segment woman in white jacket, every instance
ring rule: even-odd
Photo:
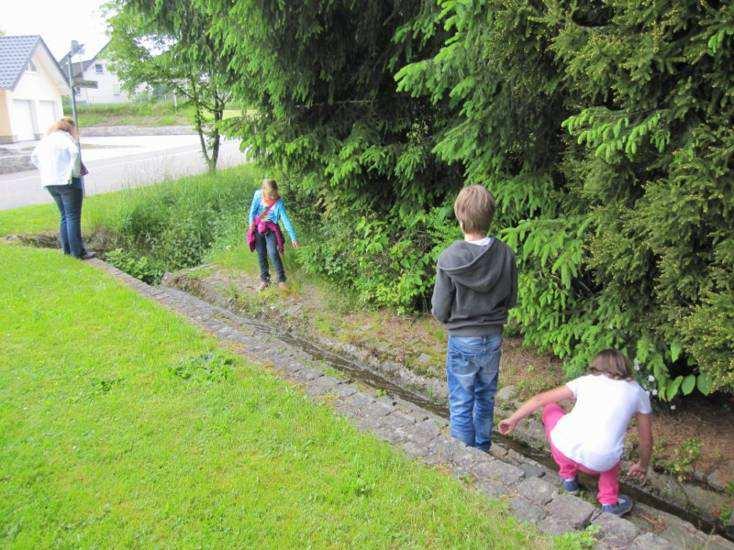
[[[92,258],[95,254],[86,252],[82,241],[80,224],[82,204],[84,195],[81,177],[81,164],[77,130],[72,118],[64,117],[55,123],[36,147],[31,156],[31,160],[35,166],[39,168],[42,186],[46,188],[56,202],[60,212],[60,241],[64,253],[82,259]]]

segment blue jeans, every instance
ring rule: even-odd
[[[450,426],[451,436],[469,445],[488,452],[491,444],[493,418],[494,398],[497,388],[502,339],[501,330],[497,329],[496,334],[473,337],[449,336],[446,365],[449,395]]]
[[[260,271],[260,277],[262,282],[269,283],[270,279],[268,256],[275,268],[278,279],[278,282],[285,282],[286,278],[282,261],[277,248],[277,242],[275,233],[271,230],[264,235],[256,231],[256,249],[258,256]]]
[[[72,178],[72,183],[68,185],[47,186],[46,188],[56,203],[61,217],[59,230],[61,246],[64,253],[79,258],[85,254],[81,233],[81,214],[83,198],[83,188],[80,178]]]

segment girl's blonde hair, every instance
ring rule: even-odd
[[[262,179],[261,188],[264,194],[270,199],[276,200],[280,197],[278,190],[278,185],[275,179],[269,178]]]
[[[75,137],[76,135],[76,126],[74,120],[70,117],[63,117],[54,123],[48,130],[47,134],[57,131],[63,131]]]
[[[630,366],[629,360],[624,354],[617,350],[609,348],[604,350],[597,354],[591,363],[589,370],[592,374],[603,374],[610,378],[620,380],[631,379]]]

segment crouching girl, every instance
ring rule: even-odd
[[[636,416],[639,435],[639,461],[630,467],[628,474],[643,481],[648,469],[652,450],[651,409],[649,395],[631,376],[628,359],[619,351],[608,349],[598,354],[590,365],[590,374],[571,381],[563,386],[534,396],[525,403],[509,418],[500,422],[499,432],[508,435],[522,419],[542,407],[542,418],[552,457],[558,466],[564,489],[572,494],[579,490],[577,471],[599,477],[597,498],[605,512],[622,515],[630,511],[633,504],[628,496],[619,494],[619,474],[625,434],[632,418]],[[572,411],[566,414],[557,401],[576,399]]]

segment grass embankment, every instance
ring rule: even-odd
[[[510,548],[541,546],[548,543],[507,516],[500,506],[466,489],[454,479],[414,463],[381,442],[360,433],[267,372],[215,347],[213,341],[169,312],[140,297],[92,267],[51,251],[0,245],[0,322],[2,338],[0,357],[0,541],[20,546],[176,545],[301,546],[449,546]]]
[[[131,102],[129,103],[95,104],[87,105],[83,104],[77,105],[79,123],[80,127],[132,125],[152,127],[159,126],[171,126],[175,125],[190,126],[194,121],[195,109],[190,103],[180,102],[177,107],[171,102]],[[242,111],[232,108],[225,110],[224,117],[237,116]],[[64,110],[70,112],[70,108]]]

